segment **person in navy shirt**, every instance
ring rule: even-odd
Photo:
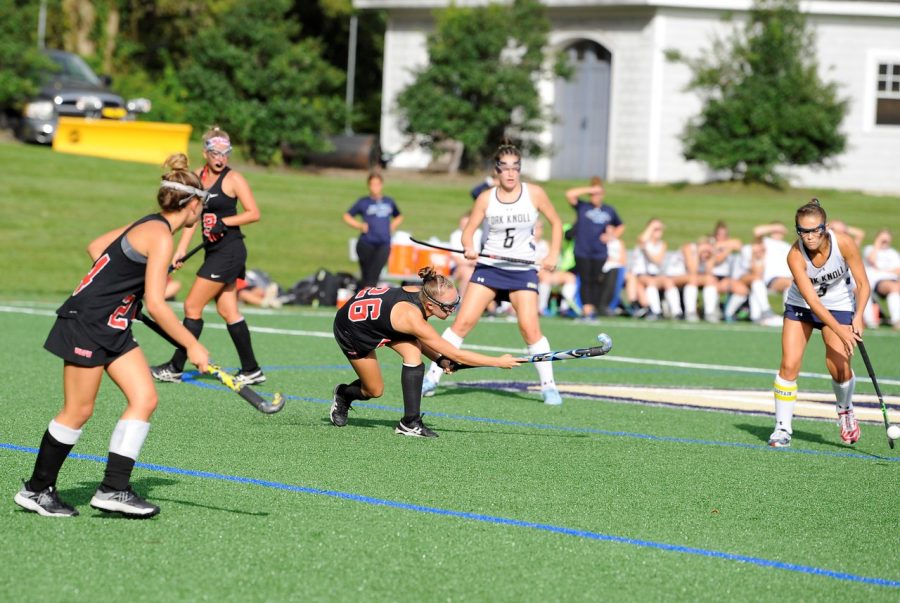
[[[576,262],[575,273],[580,277],[580,296],[582,301],[584,317],[592,320],[598,312],[605,314],[610,299],[604,300],[604,265],[608,257],[607,242],[615,238],[620,238],[625,228],[614,207],[603,203],[605,193],[600,177],[594,176],[589,187],[578,187],[570,189],[566,192],[566,198],[576,213],[576,222],[573,228],[575,243],[574,253]],[[580,197],[588,194],[586,200]]]
[[[392,234],[404,219],[394,199],[383,195],[383,180],[381,174],[371,173],[368,178],[369,195],[357,200],[349,210],[342,217],[344,222],[362,233],[358,240],[356,249],[361,269],[360,287],[376,286],[381,272],[388,260]]]

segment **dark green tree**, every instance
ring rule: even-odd
[[[327,135],[342,130],[344,111],[344,74],[323,60],[320,42],[315,38],[300,38],[300,25],[286,16],[291,6],[290,0],[269,0],[262,11],[256,3],[237,2],[217,19],[217,26],[196,31],[188,44],[189,56],[179,78],[187,96],[188,120],[200,130],[213,123],[223,127],[254,161],[263,164],[277,163],[284,157],[327,148]]]
[[[34,96],[40,89],[41,72],[53,68],[53,63],[41,53],[37,42],[38,3],[27,0],[0,1],[0,109],[0,126],[4,125],[5,119],[8,114],[17,112],[25,102]]]
[[[516,0],[510,5],[491,4],[485,7],[463,8],[455,6],[436,12],[436,29],[427,39],[429,64],[416,73],[414,81],[400,93],[396,102],[405,118],[404,132],[409,135],[422,135],[431,148],[448,139],[460,140],[465,146],[464,165],[479,166],[491,155],[502,138],[507,137],[521,145],[525,152],[536,156],[546,151],[534,135],[542,130],[552,117],[541,103],[537,85],[539,79],[547,75],[544,68],[549,57],[546,47],[549,23],[538,0]],[[562,56],[551,62],[557,75],[567,75]]]
[[[386,20],[383,11],[372,10],[354,11],[351,0],[296,0],[290,15],[302,24],[302,36],[314,35],[323,41],[323,59],[344,73],[347,69],[350,33],[349,29],[351,16],[356,12],[358,23],[357,28],[356,69],[354,84],[354,101],[350,118],[353,131],[367,133],[377,133],[380,129],[383,47]]]
[[[799,11],[797,0],[756,0],[742,29],[736,28],[729,39],[715,39],[710,54],[699,58],[687,58],[676,52],[667,53],[670,60],[683,62],[692,70],[693,76],[688,88],[700,92],[704,100],[704,106],[699,116],[689,123],[683,137],[685,158],[702,161],[714,169],[729,171],[733,180],[753,181],[779,185],[784,181],[777,168],[781,166],[827,166],[829,160],[844,151],[846,141],[839,128],[847,107],[847,101],[839,98],[836,83],[824,83],[819,76],[814,44],[814,34],[808,29],[805,16]]]

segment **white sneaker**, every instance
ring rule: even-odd
[[[422,397],[430,397],[434,396],[436,392],[437,384],[426,377],[423,381],[422,390]]]
[[[542,389],[542,396],[545,404],[548,405],[555,405],[553,406],[561,405],[563,402],[559,393],[558,389],[554,387],[550,387]]]
[[[134,492],[130,485],[125,490],[116,490],[106,491],[102,488],[98,489],[90,501],[91,507],[106,512],[118,512],[129,518],[150,518],[161,512],[159,507],[147,501]]]
[[[769,436],[768,445],[777,448],[786,447],[790,447],[791,443],[791,434],[782,429],[777,429]]]

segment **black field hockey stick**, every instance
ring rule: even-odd
[[[883,420],[886,430],[890,427],[890,423],[886,406],[884,402],[883,397],[876,379],[876,376],[871,363],[863,341],[859,340],[858,345],[864,363],[875,390],[880,406],[881,411],[883,415]],[[894,449],[894,442],[888,435],[888,443],[890,448]]]
[[[612,340],[607,334],[599,334],[598,339],[602,345],[585,348],[576,348],[560,351],[554,351],[520,357],[516,358],[523,363],[531,363],[548,362],[604,356],[610,352],[612,348]],[[477,367],[468,365],[452,363],[450,366],[453,371]]]
[[[215,376],[219,381],[229,389],[238,394],[259,411],[265,414],[273,414],[282,410],[285,404],[285,400],[281,393],[276,392],[271,402],[266,400],[259,394],[248,386],[236,381],[234,377],[215,364],[209,362],[206,372],[211,375]]]
[[[194,255],[200,251],[200,250],[205,248],[206,244],[202,242],[196,246],[188,251],[185,255],[177,260],[177,262],[184,263]],[[168,271],[170,273],[174,270],[174,266],[170,265]]]
[[[276,392],[273,397],[273,401],[269,402],[248,386],[236,383],[233,376],[224,371],[218,365],[208,364],[207,373],[214,376],[227,387],[238,394],[258,410],[266,414],[274,414],[283,408],[285,401],[281,393]],[[137,319],[172,345],[176,347],[182,347],[153,320],[141,313]]]
[[[142,311],[134,317],[175,347],[179,348],[182,346],[173,339],[156,323]],[[177,261],[183,263],[185,262],[205,247],[205,243],[201,243],[191,249],[181,258]],[[170,265],[168,269],[169,274],[175,270],[174,266]]]
[[[477,256],[481,257],[518,264],[542,268],[541,264],[528,260],[479,252]],[[452,248],[423,241],[410,237],[411,241],[417,244],[432,248],[441,250],[461,255],[464,255],[464,250]]]

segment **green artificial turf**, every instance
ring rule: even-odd
[[[355,404],[347,428],[333,428],[327,418],[333,384],[352,380],[352,372],[328,334],[331,321],[328,309],[248,313],[256,350],[269,378],[259,392],[282,391],[289,398],[284,412],[266,417],[208,378],[158,386],[160,404],[133,480],[136,489],[163,508],[158,518],[130,522],[94,511],[87,504],[102,474],[110,432],[125,403],[114,385],[105,380],[94,415],[73,453],[90,457],[67,459],[58,484],[63,497],[82,511],[75,519],[46,519],[20,510],[11,500],[20,479],[29,476],[39,438],[61,403],[61,362],[40,347],[52,321],[49,304],[5,304],[0,321],[6,342],[1,357],[10,378],[1,392],[0,479],[7,492],[0,519],[5,545],[0,561],[0,590],[8,599],[93,600],[381,600],[385,601],[708,600],[897,600],[900,556],[889,543],[900,522],[897,506],[898,454],[886,447],[883,425],[865,424],[856,447],[842,445],[834,422],[796,419],[793,450],[772,450],[765,445],[772,417],[620,403],[597,398],[567,398],[561,408],[544,407],[538,394],[477,386],[477,382],[535,382],[534,368],[469,370],[447,378],[438,395],[423,402],[427,423],[441,435],[433,440],[403,438],[392,433],[402,410],[397,356],[380,350],[387,385],[383,398]],[[612,318],[593,328],[611,333],[616,346],[608,358],[555,363],[558,382],[768,389],[777,360],[777,329],[635,323]],[[889,396],[898,396],[896,336],[884,331],[867,339]],[[468,345],[519,350],[522,346],[514,323],[484,320],[466,341]],[[560,319],[545,319],[542,327],[556,349],[589,344],[590,328]],[[237,357],[219,318],[209,314],[203,340],[218,361],[234,367]],[[140,325],[134,330],[151,363],[169,354],[167,344]],[[824,374],[823,351],[812,343],[803,370]],[[831,391],[828,379],[805,378],[801,390]],[[684,369],[653,363],[671,359],[711,367]],[[843,574],[891,581],[893,586],[860,583]],[[729,371],[728,367],[759,368],[759,374]],[[778,564],[795,564],[819,573],[805,573]],[[873,391],[860,377],[857,391]]]
[[[428,441],[397,436],[392,431],[402,412],[398,357],[380,350],[386,386],[383,398],[354,404],[348,427],[337,429],[327,420],[333,386],[354,376],[330,336],[332,308],[247,312],[255,348],[269,380],[257,390],[286,394],[286,410],[266,417],[209,378],[158,386],[159,406],[133,478],[134,488],[163,508],[158,518],[133,522],[92,511],[88,503],[101,477],[111,431],[125,404],[119,390],[106,378],[94,413],[57,483],[63,497],[82,511],[75,519],[48,519],[24,512],[11,500],[22,479],[29,477],[41,436],[62,402],[62,361],[41,349],[57,308],[90,266],[84,247],[97,235],[153,210],[159,167],[56,154],[47,148],[0,141],[4,178],[0,185],[0,252],[7,269],[0,287],[0,357],[5,375],[0,393],[0,535],[0,600],[135,601],[557,601],[710,600],[897,601],[900,582],[900,555],[893,545],[900,523],[897,501],[900,451],[888,450],[881,424],[864,424],[858,445],[844,446],[833,421],[795,419],[793,449],[776,451],[765,446],[774,421],[769,414],[743,414],[567,396],[559,409],[542,405],[533,368],[470,370],[446,377],[437,396],[423,400],[426,421],[441,437]],[[780,330],[753,326],[653,323],[616,317],[596,326],[545,318],[542,327],[555,350],[593,345],[600,330],[614,337],[609,357],[555,363],[556,380],[563,385],[583,383],[655,387],[769,390],[780,358]],[[257,169],[234,160],[254,191],[264,219],[246,229],[251,267],[264,269],[286,287],[320,267],[354,272],[340,215],[365,191],[365,173]],[[867,230],[867,240],[896,212],[898,199],[835,191],[775,190],[738,185],[668,186],[609,183],[607,199],[626,221],[625,243],[630,246],[650,216],[664,219],[670,246],[696,239],[722,218],[747,241],[753,225],[774,220],[789,223],[797,206],[816,194],[832,216]],[[427,176],[388,170],[385,191],[396,198],[407,218],[402,227],[418,237],[447,237],[470,204],[468,189],[482,176]],[[881,329],[867,332],[866,343],[890,404],[900,395],[898,334]],[[483,319],[465,343],[488,353],[525,351],[515,323]],[[821,341],[814,336],[804,360],[800,392],[831,392]],[[218,362],[234,368],[237,357],[220,318],[209,312],[202,340]],[[172,350],[139,324],[134,331],[151,364],[165,361]],[[543,183],[564,219],[572,218],[562,193],[575,182]],[[858,357],[854,359],[860,394],[874,392]],[[175,276],[187,285],[197,262]]]

